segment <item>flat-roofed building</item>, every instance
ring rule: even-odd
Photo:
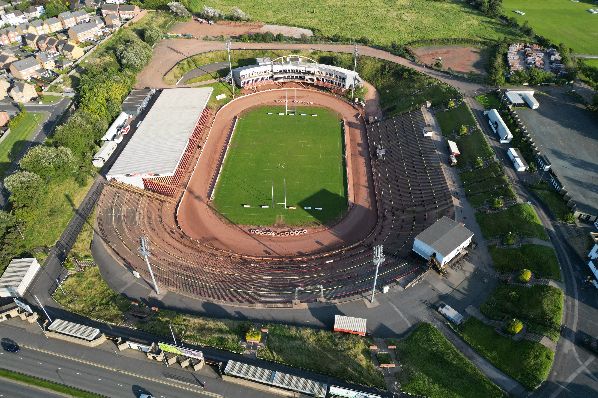
[[[449,262],[462,252],[471,242],[474,234],[462,224],[445,216],[440,219],[416,236],[413,245],[413,251],[428,261],[433,256],[442,267]]]
[[[13,259],[9,264],[0,278],[0,297],[23,297],[40,269],[40,266],[38,262],[35,258],[23,258],[19,259]]]

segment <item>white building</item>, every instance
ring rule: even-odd
[[[120,129],[125,126],[130,117],[126,112],[121,112],[115,120],[110,126],[101,140],[104,141],[111,141],[115,139],[119,133]],[[122,141],[122,138],[119,139],[118,142]]]
[[[512,162],[514,166],[515,170],[520,172],[525,171],[529,168],[527,164],[523,159],[518,149],[514,148],[508,148],[507,153]]]
[[[508,100],[512,105],[517,106],[521,106],[526,104],[532,109],[539,109],[539,102],[535,99],[533,90],[522,90],[524,91],[506,90],[505,94]]]
[[[473,236],[473,232],[469,231],[464,225],[447,217],[443,217],[416,236],[413,245],[413,251],[428,261],[431,257],[435,257],[438,262],[441,266],[447,264],[459,254],[471,243]]]
[[[115,151],[118,145],[118,143],[114,141],[105,141],[99,150],[94,156],[92,162],[93,166],[101,168]]]
[[[21,259],[13,259],[5,270],[0,279],[0,297],[23,297],[35,277],[40,270],[40,266],[38,262],[35,258],[23,258]]]
[[[451,140],[447,140],[448,145],[450,154],[451,154],[456,157],[460,155],[460,152],[456,143],[457,142],[455,142]]]
[[[500,115],[496,109],[492,109],[483,113],[487,116],[489,120],[489,124],[492,129],[499,137],[501,143],[509,143],[513,138],[512,134],[504,122]]]
[[[189,141],[213,91],[209,86],[205,88],[188,88],[166,89],[161,92],[150,110],[106,176],[108,180],[115,180],[140,188],[144,188],[144,179],[151,179],[161,177],[173,177],[187,148]]]
[[[257,58],[258,64],[235,68],[232,72],[236,84],[243,87],[270,82],[285,82],[294,81],[343,90],[347,90],[362,85],[362,80],[357,73],[347,69],[335,66],[320,64],[309,58],[301,56],[291,55],[272,60],[269,58]]]

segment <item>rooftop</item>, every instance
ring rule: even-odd
[[[212,88],[180,88],[176,89],[166,89],[162,91],[155,103],[107,175],[147,174],[168,175],[174,173],[190,137],[201,114],[205,108],[213,90]]]
[[[39,266],[39,264],[35,258],[24,258],[20,259],[13,259],[9,264],[0,278],[0,286],[5,287],[11,287],[16,289],[22,282],[29,270],[33,266]]]
[[[21,60],[16,61],[10,65],[20,71],[29,69],[33,67],[38,66],[39,68],[39,62],[33,57],[29,57]]]
[[[431,247],[443,256],[449,255],[452,251],[473,235],[473,233],[462,224],[445,216],[417,235],[415,239],[419,240]]]

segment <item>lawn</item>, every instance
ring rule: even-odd
[[[259,107],[244,114],[239,118],[214,196],[214,204],[220,213],[235,224],[252,225],[271,225],[278,224],[291,225],[326,224],[339,218],[347,210],[347,201],[345,177],[345,166],[343,160],[343,134],[338,115],[326,108],[297,108],[294,115],[278,115],[285,112],[284,107]],[[283,204],[286,199],[287,209]]]
[[[567,205],[565,199],[549,185],[544,183],[530,187],[530,188],[550,210],[550,211],[557,220],[562,221],[570,221],[574,219],[571,209]]]
[[[373,85],[378,91],[380,95],[380,103],[385,115],[390,116],[414,109],[428,101],[434,106],[446,106],[449,100],[459,98],[459,94],[454,88],[433,78],[409,68],[404,67],[394,63],[370,57],[362,56],[358,61],[357,70],[362,78]],[[194,55],[181,61],[170,70],[164,77],[164,83],[173,85],[186,73],[201,66],[226,61],[228,56],[225,50]],[[353,64],[352,54],[348,54],[314,51],[292,51],[293,54],[308,56],[320,63],[353,69]],[[255,57],[265,57],[276,58],[284,55],[288,55],[288,51],[266,50],[234,50],[231,54],[231,61],[233,68],[256,63]]]
[[[493,328],[472,317],[460,326],[461,335],[466,342],[498,368],[518,381],[525,387],[530,390],[534,389],[547,378],[554,358],[554,353],[549,349],[538,343],[526,340],[516,341],[498,334]]]
[[[458,157],[458,166],[462,168],[473,165],[477,157],[484,159],[491,158],[494,154],[485,139],[482,132],[476,128],[467,135],[456,137],[455,142],[457,143],[460,153]]]
[[[78,388],[68,386],[61,384],[36,377],[5,369],[0,369],[0,379],[3,378],[15,381],[16,383],[27,384],[44,390],[48,390],[66,396],[78,398],[101,398],[102,395],[97,394],[78,389]]]
[[[403,370],[399,375],[402,391],[413,395],[434,398],[455,398],[502,397],[507,396],[484,375],[448,341],[440,331],[430,324],[420,323],[408,338],[398,343],[396,353]]]
[[[44,104],[53,104],[61,100],[62,98],[61,96],[53,95],[43,95],[40,99],[43,105]]]
[[[43,115],[40,113],[27,112],[16,126],[12,127],[10,132],[0,143],[0,176],[3,176],[10,166],[13,160],[20,155],[28,143],[39,124],[43,120]]]
[[[54,294],[54,299],[64,307],[69,310],[82,315],[116,324],[122,323],[123,319],[123,312],[127,311],[131,305],[130,301],[111,290],[108,285],[104,282],[100,273],[98,267],[88,267],[85,271],[74,273],[65,280],[62,285],[62,289],[57,289]]]
[[[546,37],[556,44],[563,43],[574,49],[576,53],[598,54],[598,42],[597,15],[593,15],[586,10],[590,8],[596,8],[592,1],[581,1],[576,3],[568,0],[503,0],[504,14],[515,18],[521,23],[527,21],[537,34]],[[525,12],[524,16],[517,15],[513,10],[519,10]]]
[[[583,61],[586,65],[591,67],[596,68],[598,69],[598,59],[584,59]]]
[[[559,264],[555,253],[553,249],[549,247],[538,245],[527,244],[517,248],[499,248],[494,246],[490,246],[489,250],[493,260],[494,266],[498,271],[503,273],[510,272],[519,271],[523,269],[529,269],[536,278],[547,278],[559,281],[561,280]]]
[[[558,340],[560,329],[564,300],[563,292],[559,289],[551,286],[539,285],[529,286],[509,285],[503,284],[498,287],[480,308],[481,312],[489,318],[506,321],[513,318],[519,318],[527,328],[527,331],[546,335],[554,341]]]
[[[537,238],[547,240],[549,239],[534,209],[531,205],[525,203],[523,204],[517,204],[499,212],[487,213],[476,213],[476,218],[485,238],[500,238],[511,232],[521,237]]]
[[[441,38],[497,39],[512,33],[497,21],[483,16],[477,11],[458,2],[437,2],[398,0],[393,1],[377,0],[366,2],[355,0],[348,0],[341,2],[334,0],[295,0],[290,8],[287,2],[275,0],[266,0],[258,2],[251,0],[184,0],[192,12],[200,12],[205,5],[219,9],[226,13],[230,12],[232,7],[238,7],[250,15],[252,19],[268,23],[297,26],[309,28],[328,36],[339,35],[348,39],[366,37],[377,44],[406,43],[411,41]]]
[[[435,114],[443,134],[444,135],[450,137],[454,134],[458,134],[459,128],[463,125],[468,127],[475,126],[475,120],[471,112],[465,103],[465,101],[455,107],[439,113]]]
[[[475,98],[479,103],[483,105],[485,109],[496,109],[500,108],[501,104],[501,102],[499,98],[496,93],[492,92],[490,93],[484,94],[476,96]]]
[[[290,366],[311,370],[315,372],[329,375],[360,384],[383,388],[385,385],[382,374],[374,365],[371,359],[369,347],[369,340],[359,336],[337,333],[329,331],[278,325],[268,325],[269,331],[266,347],[258,351],[258,357],[263,359],[281,362]]]

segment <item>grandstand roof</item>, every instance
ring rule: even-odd
[[[162,91],[151,109],[107,175],[109,178],[120,175],[170,175],[174,173],[196,124],[207,104],[213,90],[212,88],[180,88],[176,89],[166,89]]]

